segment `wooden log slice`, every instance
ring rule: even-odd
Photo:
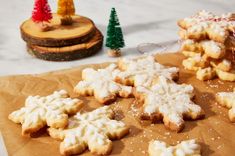
[[[72,25],[68,26],[66,26],[60,25],[60,16],[56,14],[53,14],[53,18],[50,23],[52,27],[51,30],[47,31],[41,31],[37,24],[32,21],[32,19],[27,20],[20,26],[21,34],[23,40],[30,44],[38,45],[39,46],[56,47],[67,46],[86,42],[89,40],[94,36],[96,29],[93,22],[88,18],[82,16],[76,15],[72,17],[74,21]]]
[[[30,44],[27,44],[28,51],[31,55],[32,54],[38,58],[51,61],[67,61],[79,59],[81,58],[90,56],[96,53],[102,48],[103,40],[103,36],[99,30],[97,28],[94,36],[88,42],[74,45],[70,46],[60,47],[46,47],[38,46]]]

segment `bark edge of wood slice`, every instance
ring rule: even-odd
[[[35,45],[49,47],[57,47],[73,45],[75,44],[84,43],[88,41],[95,35],[96,31],[95,25],[94,24],[92,20],[88,18],[83,16],[75,15],[72,17],[74,22],[71,26],[64,26],[60,24],[60,16],[56,14],[53,14],[53,18],[51,21],[50,25],[52,26],[52,30],[46,31],[45,32],[41,31],[37,24],[32,21],[32,19],[29,19],[23,22],[20,27],[21,35],[22,39],[26,42],[30,44]]]
[[[68,61],[75,60],[90,56],[96,53],[101,49],[102,49],[103,41],[103,36],[99,30],[97,29],[96,28],[95,34],[91,40],[86,43],[78,44],[70,46],[60,47],[45,47],[29,44],[27,44],[27,49],[29,53],[36,57],[40,59],[51,61]]]

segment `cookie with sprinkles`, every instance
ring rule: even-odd
[[[156,61],[154,56],[152,55],[145,55],[145,56],[133,58],[123,58],[118,61],[118,66],[121,70],[123,72],[119,72],[116,76],[116,81],[125,85],[135,86],[133,87],[142,86],[149,87],[153,85],[159,76],[163,76],[171,80],[175,80],[178,79],[178,74],[179,70],[177,67],[173,67],[165,66],[161,64]]]
[[[29,96],[25,101],[25,106],[20,109],[13,112],[8,116],[9,119],[16,123],[18,123],[22,124],[22,135],[27,135],[36,132],[42,128],[46,126],[57,128],[63,128],[67,126],[68,122],[68,115],[71,114],[75,114],[81,107],[83,102],[80,100],[76,98],[73,99],[69,97],[68,93],[64,90],[59,90],[61,91],[56,91],[52,94],[47,96]]]
[[[51,137],[57,139],[62,140],[60,147],[60,153],[64,155],[69,155],[80,154],[84,152],[88,148],[92,153],[100,155],[106,155],[110,153],[112,149],[112,141],[110,140],[116,139],[120,139],[129,133],[129,127],[125,125],[122,121],[118,121],[114,120],[114,113],[110,106],[105,106],[95,110],[91,112],[84,113],[82,114],[78,112],[77,114],[69,119],[69,124],[66,129],[62,129],[50,128],[48,130]]]
[[[101,69],[96,70],[92,68],[87,68],[82,71],[82,79],[84,80],[77,82],[79,83],[75,86],[74,91],[78,94],[84,96],[94,96],[100,103],[105,104],[109,104],[114,101],[115,101],[118,96],[126,98],[132,96],[132,87],[123,85],[116,82],[115,83],[115,78],[118,73],[120,73],[120,71],[115,64],[110,64],[108,67]]]
[[[184,119],[190,119],[194,120],[199,119],[204,117],[204,113],[201,107],[197,105],[191,100],[194,96],[193,92],[193,88],[191,85],[181,84],[177,84],[169,80],[162,76],[160,76],[157,83],[149,88],[141,87],[136,87],[135,95],[143,104],[141,116],[141,119],[146,120],[151,120],[152,122],[163,121],[164,125],[171,130],[179,132],[184,128]]]
[[[162,141],[156,140],[152,140],[149,144],[148,152],[150,156],[161,156],[165,155],[174,156],[201,156],[201,148],[199,144],[197,143],[195,139],[190,139],[192,140],[187,140],[183,141],[176,145],[175,146],[171,146]]]
[[[223,14],[219,16],[209,12],[203,10],[203,11],[198,12],[195,16],[185,18],[178,21],[178,25],[182,28],[180,31],[180,36],[184,38],[185,39],[192,39],[200,41],[200,40],[211,39],[218,42],[224,43],[229,36],[234,33],[235,29],[235,24],[234,15],[231,13]]]

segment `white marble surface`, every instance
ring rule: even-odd
[[[126,46],[123,50],[123,55],[139,55],[136,48],[139,44],[148,42],[155,43],[176,40],[178,39],[177,32],[178,28],[176,25],[176,20],[191,15],[199,10],[204,9],[218,13],[229,12],[234,12],[235,0],[144,0],[75,0],[76,8],[76,13],[89,17],[94,20],[100,30],[105,34],[106,28],[108,21],[111,7],[115,7],[117,11],[125,36]],[[68,68],[75,67],[82,64],[96,63],[115,60],[114,58],[109,58],[104,51],[108,50],[105,48],[97,54],[91,57],[75,61],[67,62],[50,62],[37,59],[29,55],[26,51],[24,42],[20,36],[19,27],[22,22],[31,16],[34,0],[0,0],[0,75],[28,74],[32,74]],[[49,0],[53,11],[56,11],[56,0]]]

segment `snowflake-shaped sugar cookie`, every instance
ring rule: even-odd
[[[169,79],[177,79],[178,77],[178,73],[179,69],[175,67],[167,67],[162,65],[155,61],[155,60],[154,56],[150,55],[147,56],[134,58],[124,58],[120,60],[119,60],[118,64],[120,69],[124,70],[123,71],[118,73],[116,79],[116,81],[126,85],[129,85],[137,87],[138,86],[142,86],[149,87],[154,84],[157,78],[161,75]]]
[[[191,99],[193,96],[193,86],[184,84],[180,85],[175,83],[169,80],[162,76],[160,76],[157,83],[150,88],[140,87],[136,87],[135,96],[143,101],[144,101],[143,110],[141,118],[147,120],[151,120],[153,123],[162,119],[166,127],[170,129],[178,132],[183,129],[184,125],[184,118],[192,119],[196,119],[200,118],[204,116],[204,114],[200,106],[197,105],[192,102]]]
[[[148,150],[149,156],[201,156],[201,148],[199,144],[193,139],[191,140],[182,141],[181,143],[180,143],[174,146],[167,145],[166,143],[161,141],[155,140],[154,140],[149,143],[149,146]]]
[[[233,15],[230,13],[219,16],[213,14],[209,12],[203,11],[202,11],[191,17],[187,18],[185,18],[179,21],[178,24],[182,28],[180,31],[181,37],[185,39],[194,39],[198,40],[211,39],[218,42],[224,43],[227,38],[229,34],[235,31],[235,27]]]
[[[223,106],[228,108],[229,110],[228,115],[231,122],[235,122],[235,88],[233,92],[220,92],[216,94],[216,98],[219,104],[221,104]]]
[[[18,110],[13,112],[9,115],[9,119],[16,123],[21,123],[22,125],[22,135],[26,135],[37,131],[47,125],[51,127],[58,128],[62,128],[68,125],[68,114],[73,114],[77,112],[81,107],[82,105],[82,101],[78,99],[72,99],[68,97],[68,93],[64,90],[59,90],[61,91],[56,91],[52,94],[44,97],[36,96],[29,96],[25,101],[25,106]]]
[[[94,96],[100,103],[107,104],[114,101],[118,95],[122,97],[128,97],[133,94],[132,93],[132,87],[126,86],[123,85],[115,82],[114,80],[116,76],[116,75],[121,71],[117,69],[117,65],[113,64],[112,64],[107,67],[103,69],[100,69],[96,70],[92,68],[87,68],[82,71],[82,75],[83,81],[81,81],[75,86],[74,91],[80,95],[94,95]]]
[[[111,152],[112,148],[112,139],[120,139],[129,132],[129,128],[122,122],[111,119],[114,118],[114,113],[110,106],[105,106],[95,110],[91,112],[84,113],[82,114],[78,113],[73,117],[69,119],[69,126],[65,129],[61,129],[49,128],[49,134],[54,138],[58,139],[63,140],[60,145],[60,150],[61,154],[68,155],[79,154],[83,152],[88,148],[92,152],[90,153],[95,153],[99,155],[105,155]]]

